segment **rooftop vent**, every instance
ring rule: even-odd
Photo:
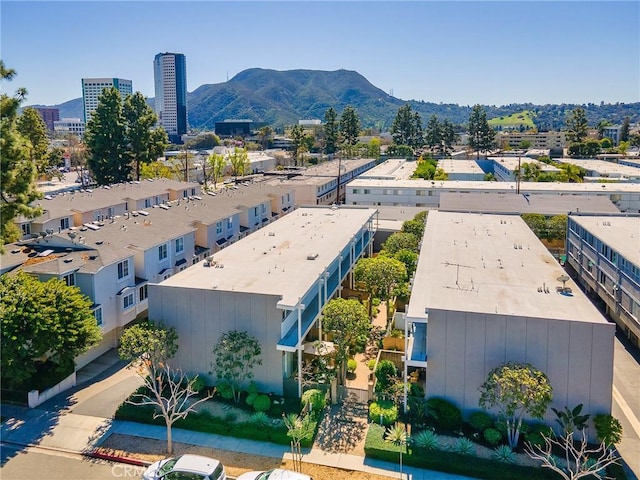
[[[307,260],[315,260],[318,256],[319,255],[316,251],[316,253],[312,253],[307,255]]]
[[[142,210],[137,212],[139,213],[138,214],[145,216],[148,216],[149,214],[149,212]]]

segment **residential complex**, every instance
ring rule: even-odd
[[[172,143],[181,143],[181,136],[187,132],[187,98],[186,58],[184,54],[167,52],[157,54],[154,59],[155,110],[159,120],[159,124],[165,128]]]
[[[616,323],[624,334],[635,346],[639,346],[640,330],[640,217],[602,216],[573,216],[568,217],[567,244],[567,261],[576,277],[576,281],[582,286],[590,297],[594,298],[597,302]]]
[[[295,210],[290,214],[184,271],[159,284],[150,286],[149,294],[153,299],[149,311],[150,318],[162,319],[165,324],[176,328],[179,339],[179,348],[175,359],[176,367],[204,375],[211,384],[216,380],[210,375],[211,351],[223,333],[233,330],[241,330],[258,339],[262,352],[262,365],[254,368],[254,380],[261,391],[300,396],[302,392],[301,378],[294,379],[294,371],[302,371],[302,355],[305,344],[323,338],[320,314],[324,305],[339,292],[341,283],[350,276],[353,266],[362,255],[372,253],[376,210],[371,208],[306,207]]]
[[[530,148],[547,150],[552,149],[561,149],[567,146],[565,132],[554,131],[550,132],[528,133],[512,132],[497,132],[496,137],[496,143],[501,146],[505,144],[512,148],[521,148],[523,142],[530,142]]]
[[[82,78],[82,91],[84,115],[84,124],[88,123],[92,115],[99,103],[99,98],[105,88],[114,87],[119,91],[123,100],[128,95],[133,94],[132,81],[120,78]]]
[[[610,414],[612,400],[614,324],[609,323],[565,273],[563,269],[518,215],[486,215],[431,211],[428,217],[406,316],[406,330],[409,335],[406,356],[407,368],[423,370],[426,376],[426,395],[444,397],[454,402],[465,412],[479,409],[479,389],[491,369],[509,361],[529,363],[547,374],[553,390],[553,408],[562,409],[567,405],[583,404],[585,412]],[[545,420],[553,424],[553,412],[549,409]]]

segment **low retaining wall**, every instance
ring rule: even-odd
[[[64,391],[76,386],[76,372],[74,371],[73,373],[56,385],[42,392],[35,390],[28,392],[28,405],[30,408],[34,408],[38,406],[54,396]]]

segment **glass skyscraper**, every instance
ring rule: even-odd
[[[186,79],[186,59],[184,54],[168,53],[159,53],[155,56],[154,63],[155,99],[155,110],[161,124],[168,133],[170,141],[174,143],[180,143],[182,135],[187,132],[187,111],[186,96],[187,92]]]

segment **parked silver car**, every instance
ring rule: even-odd
[[[163,459],[152,464],[147,468],[143,474],[143,480],[226,480],[226,475],[224,467],[219,460],[197,455],[185,454],[180,456]]]
[[[265,471],[252,471],[239,475],[236,480],[313,480],[313,478],[307,475],[289,470],[281,469],[278,468]]]

